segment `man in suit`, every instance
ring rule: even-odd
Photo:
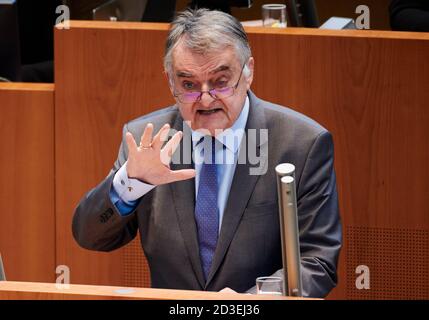
[[[123,140],[117,160],[107,178],[84,196],[76,210],[73,222],[73,235],[81,246],[91,250],[110,251],[125,245],[140,233],[141,243],[149,263],[153,287],[217,291],[227,288],[240,292],[254,292],[255,278],[282,273],[282,266],[275,167],[278,163],[289,162],[296,166],[297,195],[304,296],[323,297],[337,284],[336,270],[341,241],[341,233],[333,158],[333,141],[329,132],[311,119],[290,109],[261,100],[250,91],[253,75],[254,63],[245,31],[239,21],[225,13],[200,9],[184,11],[172,23],[166,44],[164,63],[171,91],[176,100],[176,105],[141,117],[126,124],[123,131]],[[171,139],[167,141],[169,133],[173,133]]]

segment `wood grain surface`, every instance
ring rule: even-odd
[[[85,285],[76,285],[72,284],[68,287],[59,287],[54,283],[43,283],[21,282],[0,281],[0,299],[15,300],[25,300],[29,299],[34,300],[47,300],[51,299],[62,300],[114,300],[123,299],[146,300],[244,300],[317,300],[315,299],[299,298],[269,295],[252,295],[232,293],[224,293],[189,290],[176,290],[126,287],[99,286]]]
[[[41,281],[50,282],[55,280],[55,225],[54,202],[54,86],[42,84],[28,84],[0,83],[0,145],[1,149],[0,164],[2,171],[0,178],[0,252],[3,258],[7,280],[24,281]]]

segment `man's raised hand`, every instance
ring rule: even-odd
[[[181,131],[175,133],[171,139],[167,142],[162,149],[162,145],[167,139],[170,127],[167,123],[162,127],[156,135],[152,138],[153,130],[153,126],[150,122],[146,127],[141,137],[140,145],[138,146],[130,132],[126,132],[126,141],[128,148],[127,174],[129,178],[135,178],[147,183],[154,185],[159,185],[192,178],[195,176],[195,169],[171,170],[169,166],[173,154],[179,145],[183,135]]]

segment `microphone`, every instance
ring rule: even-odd
[[[283,163],[276,166],[278,199],[279,207],[279,214],[281,237],[282,256],[284,277],[283,276],[284,295],[298,297],[302,297],[302,282],[300,256],[299,230],[298,223],[296,195],[295,174],[295,165],[288,163]]]

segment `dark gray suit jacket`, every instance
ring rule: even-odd
[[[158,186],[141,198],[136,210],[126,217],[122,217],[110,200],[109,193],[115,172],[123,165],[127,158],[126,144],[123,140],[117,161],[107,178],[83,197],[76,210],[73,221],[73,236],[82,247],[92,250],[111,251],[128,243],[140,232],[142,246],[147,257],[151,272],[152,287],[165,288],[218,291],[227,286],[239,292],[245,292],[254,286],[256,277],[271,275],[282,268],[275,167],[278,163],[293,163],[296,167],[297,194],[304,296],[323,297],[337,284],[336,270],[342,235],[339,215],[334,167],[334,154],[332,137],[328,131],[309,118],[290,109],[260,100],[249,91],[250,108],[246,129],[269,129],[269,142],[259,141],[249,136],[247,140],[254,140],[260,149],[268,147],[268,155],[262,157],[261,163],[268,169],[265,175],[249,175],[250,162],[237,165],[223,219],[218,243],[209,276],[205,282],[200,261],[196,225],[194,217],[195,195],[194,179]],[[182,130],[182,119],[177,107],[173,106],[147,115],[130,122],[124,128],[124,133],[130,131],[138,142],[147,123],[152,122],[156,133],[163,124],[168,123],[177,130]],[[192,168],[192,164],[171,164],[172,169]],[[240,152],[246,149],[242,145]]]

